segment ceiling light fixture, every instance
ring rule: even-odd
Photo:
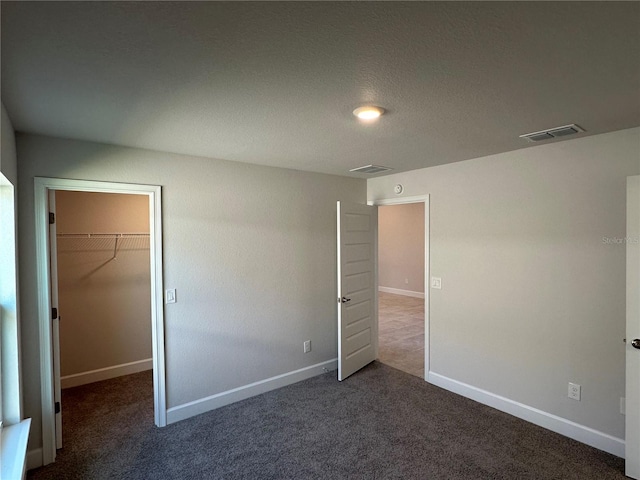
[[[380,107],[376,106],[365,106],[357,108],[352,113],[361,120],[369,122],[377,119],[384,113],[384,109]]]

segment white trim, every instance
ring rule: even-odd
[[[149,196],[150,243],[151,301],[155,424],[160,427],[167,425],[165,373],[164,322],[163,297],[162,266],[161,186],[35,177],[34,182],[35,208],[36,264],[38,292],[38,310],[40,353],[40,372],[42,423],[42,461],[44,466],[54,461],[56,455],[53,377],[52,323],[50,319],[51,309],[50,278],[49,265],[50,255],[48,239],[48,190],[58,190],[136,194]]]
[[[414,203],[424,203],[424,208],[425,250],[424,254],[425,258],[424,273],[424,293],[422,297],[425,301],[424,306],[424,313],[425,317],[424,322],[425,327],[424,352],[424,379],[428,382],[428,374],[430,366],[430,289],[428,288],[430,275],[430,195],[426,195],[394,198],[378,199],[368,201],[368,205],[375,205],[379,206],[388,205],[394,205]]]
[[[61,377],[61,387],[64,389],[96,382],[109,379],[153,369],[153,358],[102,368]]]
[[[43,466],[42,448],[38,448],[27,452],[26,465],[26,470],[31,470]]]
[[[624,440],[532,407],[447,377],[433,372],[428,372],[427,381],[435,385],[478,402],[509,414],[591,446],[622,458],[625,454],[625,444]]]
[[[429,194],[425,195],[405,197],[387,198],[369,200],[366,204],[372,205],[376,205],[380,206],[391,205],[405,204],[416,203],[427,203],[429,200]]]
[[[7,479],[23,479],[26,471],[26,457],[31,418],[23,420],[19,423],[3,427],[0,432],[0,478]]]
[[[38,305],[40,360],[40,376],[42,420],[43,464],[49,464],[55,460],[56,448],[54,398],[52,328],[50,317],[51,313],[49,262],[50,258],[48,240],[48,189],[44,186],[39,185],[39,179],[36,177],[34,186],[35,202],[35,221],[36,261],[38,293]]]
[[[337,298],[337,356],[338,381],[342,381],[341,374],[343,368],[342,361],[342,337],[341,333],[342,325],[342,305],[341,301],[342,293],[342,250],[341,246],[342,240],[342,234],[341,234],[343,226],[341,221],[342,203],[341,201],[337,201],[337,213],[336,217],[337,221],[336,229],[337,247],[336,252],[337,284],[337,290],[336,294]],[[373,280],[377,282],[377,277]],[[375,319],[377,322],[377,315]],[[374,349],[376,348],[374,344]]]
[[[0,313],[0,354],[2,358],[0,376],[0,422],[6,425],[19,423],[23,418],[23,383],[21,353],[21,336],[19,294],[18,283],[17,226],[17,189],[0,171],[0,207],[2,211],[3,232],[0,241],[2,245],[2,265],[0,275],[0,302],[1,306]]]
[[[337,358],[293,371],[236,388],[197,400],[174,407],[169,408],[167,412],[167,420],[169,424],[177,422],[254,396],[273,390],[296,383],[303,380],[337,369]]]
[[[400,289],[388,287],[379,286],[377,291],[393,294],[418,298],[424,299],[425,296],[424,292],[411,291],[407,290]]]

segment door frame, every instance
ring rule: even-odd
[[[58,313],[57,317],[51,319],[52,324],[53,368],[54,404],[58,403],[62,404],[61,395],[60,342],[60,317]],[[57,255],[51,255],[49,264],[50,266],[50,285],[51,305],[59,311],[59,289]],[[56,450],[62,448],[62,413],[60,408],[55,414]],[[50,251],[57,252],[57,226],[55,221],[49,223],[49,235],[48,235]],[[56,190],[48,190],[48,211],[54,213],[54,219],[57,214],[56,205]]]
[[[640,382],[638,382],[638,358],[640,352],[631,346],[632,340],[640,336],[640,330],[638,330],[638,318],[640,314],[640,298],[638,291],[640,284],[640,249],[638,245],[640,232],[640,208],[638,200],[640,196],[640,175],[627,177],[626,246],[626,314],[625,377],[625,391],[626,405],[625,428],[625,474],[631,478],[640,478],[640,460],[637,455],[640,445],[640,404],[638,397]]]
[[[418,203],[424,203],[424,236],[425,234],[424,257],[424,317],[425,336],[424,341],[424,380],[428,381],[430,369],[430,285],[429,279],[430,275],[430,198],[430,194],[417,196],[392,198],[375,199],[367,202],[369,205],[384,206]],[[376,285],[375,293],[376,297],[376,309],[378,301],[378,285]],[[376,243],[378,238],[378,231],[376,234]],[[378,261],[376,258],[376,270]]]
[[[34,178],[35,216],[36,265],[38,292],[38,303],[37,307],[40,345],[40,386],[41,390],[43,466],[53,462],[56,456],[56,443],[54,393],[53,355],[51,309],[51,278],[50,261],[48,192],[57,190],[146,195],[149,199],[151,294],[152,347],[153,359],[154,413],[156,427],[162,427],[167,425],[165,361],[163,294],[161,186],[36,177]]]

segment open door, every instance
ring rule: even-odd
[[[640,475],[640,175],[627,178],[627,234],[626,251],[627,255],[626,292],[626,392],[625,459],[625,472],[628,477],[639,479]]]
[[[49,234],[50,256],[50,279],[52,315],[52,339],[53,361],[54,398],[55,408],[55,427],[56,449],[62,448],[62,424],[61,401],[61,383],[60,360],[59,312],[58,291],[57,247],[57,235],[55,219],[55,191],[50,189],[48,193],[49,213]]]
[[[337,207],[338,219],[337,232],[338,236],[337,255],[338,288],[337,292],[338,302],[338,380],[343,380],[376,359],[377,351],[377,297],[376,292],[377,278],[377,207],[352,203],[338,202]]]

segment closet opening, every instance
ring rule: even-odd
[[[58,190],[51,193],[55,198],[50,201],[50,207],[55,206],[55,221],[51,223],[56,239],[50,239],[52,247],[52,285],[57,285],[59,364],[61,394],[62,428],[57,428],[57,436],[64,432],[65,439],[76,439],[88,425],[99,421],[100,416],[112,408],[106,402],[121,404],[122,408],[135,408],[138,403],[149,403],[148,409],[141,405],[136,408],[141,412],[153,412],[151,292],[149,206],[148,198],[142,195]],[[116,397],[114,391],[125,380],[131,390]],[[109,380],[134,374],[138,376],[116,381]],[[62,448],[61,437],[56,446]],[[148,421],[153,424],[153,414]]]

